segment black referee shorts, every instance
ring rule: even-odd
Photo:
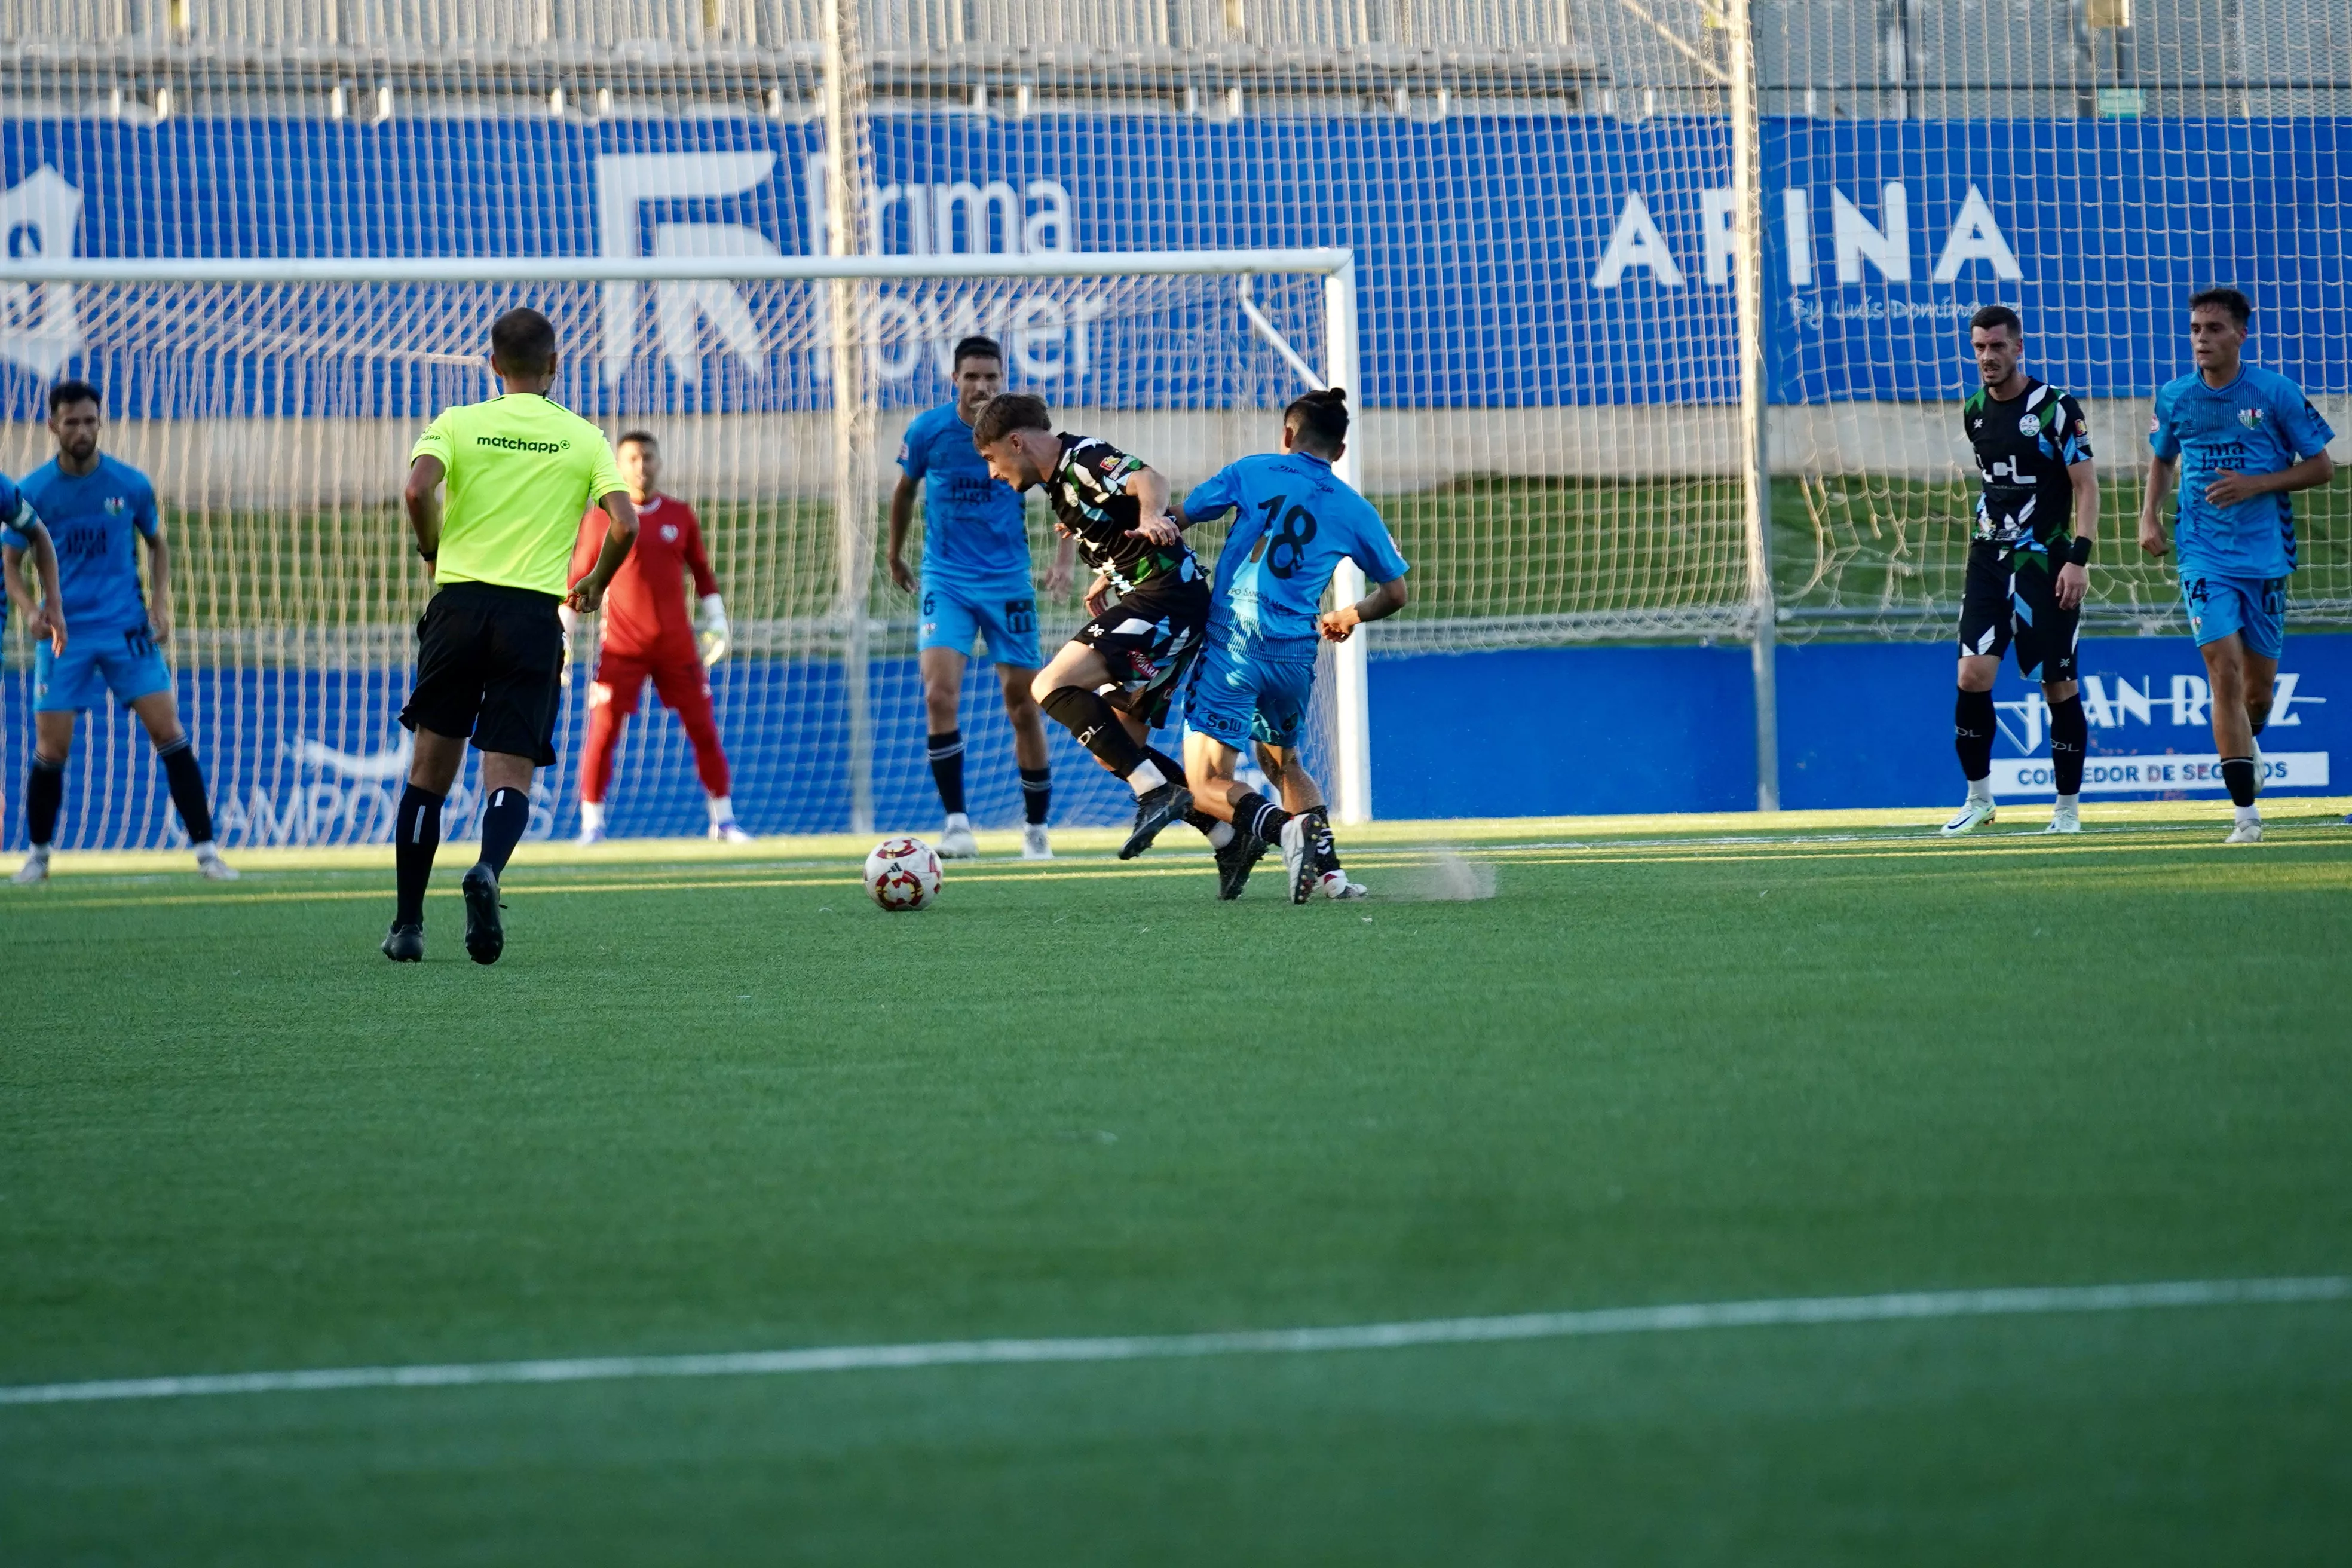
[[[470,737],[476,750],[530,757],[541,767],[557,761],[552,739],[560,704],[563,636],[555,595],[485,584],[456,583],[438,590],[418,625],[419,656],[416,683],[399,718],[404,727],[452,737]]]

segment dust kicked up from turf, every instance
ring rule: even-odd
[[[1493,863],[1470,859],[1446,849],[1431,849],[1426,863],[1401,867],[1382,874],[1380,890],[1383,896],[1402,900],[1430,901],[1465,901],[1495,898],[1497,887],[1497,870]]]

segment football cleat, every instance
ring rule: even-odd
[[[49,875],[49,853],[46,848],[31,851],[21,868],[11,879],[13,885],[23,886],[37,885],[46,881]]]
[[[404,925],[394,922],[390,928],[382,946],[382,951],[388,959],[397,963],[421,963],[425,953],[424,935],[421,924]]]
[[[239,879],[240,873],[223,859],[216,850],[208,845],[195,854],[200,876],[210,881],[233,881]]]
[[[1054,857],[1047,826],[1044,824],[1026,824],[1023,829],[1022,856],[1024,860],[1051,860]]]
[[[1323,898],[1332,900],[1349,900],[1366,898],[1370,890],[1365,886],[1351,881],[1343,870],[1331,870],[1321,874],[1317,882],[1317,892]]]
[[[2229,846],[2258,844],[2263,840],[2263,824],[2258,820],[2237,822],[2222,843]]]
[[[967,816],[962,813],[954,813],[948,816],[935,851],[941,858],[973,858],[977,857],[976,838],[971,828]]]
[[[1296,905],[1306,904],[1313,895],[1318,877],[1314,866],[1307,820],[1304,816],[1295,816],[1280,829],[1280,843],[1291,902]]]
[[[1164,783],[1138,798],[1135,824],[1129,837],[1118,851],[1118,859],[1133,859],[1150,847],[1160,832],[1192,808],[1192,795],[1182,784]]]
[[[2053,816],[2043,832],[2053,834],[2079,834],[2082,830],[2078,811],[2058,806],[2053,811]]]
[[[1255,865],[1266,853],[1270,846],[1260,837],[1237,833],[1225,846],[1213,851],[1219,877],[1218,896],[1221,900],[1233,900],[1240,896]]]
[[[469,954],[478,964],[495,964],[503,952],[502,906],[497,875],[486,863],[478,863],[467,872],[461,883],[467,911],[466,946]]]
[[[713,823],[708,829],[708,837],[712,840],[735,845],[752,844],[754,837],[731,819],[722,823]]]
[[[1955,837],[1970,833],[1995,822],[1996,809],[1993,801],[1972,798],[1966,801],[1958,812],[1938,830],[1942,837]]]

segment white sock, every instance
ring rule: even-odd
[[[1213,849],[1222,849],[1230,844],[1235,837],[1235,830],[1230,822],[1217,822],[1207,833],[1208,841]]]
[[[602,830],[605,825],[606,810],[604,803],[583,801],[580,805],[580,821],[583,830]]]
[[[204,841],[192,844],[191,848],[195,858],[201,862],[208,858],[217,858],[218,852],[214,840],[208,839]]]
[[[2240,824],[2259,823],[2261,819],[2258,805],[2234,806],[2235,821]]]
[[[709,821],[712,826],[726,826],[734,822],[730,796],[719,795],[707,797],[707,805]]]
[[[947,830],[968,829],[970,825],[968,814],[963,812],[947,813],[944,826]]]
[[[1164,776],[1154,763],[1147,759],[1137,766],[1126,780],[1136,796],[1139,798],[1167,783]]]
[[[2055,809],[2062,814],[2073,814],[2078,810],[2079,801],[2079,795],[2057,795],[2055,799]]]
[[[1993,795],[1989,773],[1983,778],[1968,781],[1968,801],[1992,804]]]

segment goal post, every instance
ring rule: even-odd
[[[960,334],[986,330],[1007,344],[1011,386],[1043,394],[1067,426],[1106,435],[1167,473],[1180,491],[1234,458],[1275,447],[1281,405],[1315,384],[1345,384],[1361,405],[1355,257],[1342,247],[1254,249],[891,255],[667,254],[638,257],[115,258],[26,257],[0,262],[0,284],[61,294],[89,339],[83,358],[107,386],[121,456],[151,470],[166,502],[210,519],[178,574],[182,660],[215,670],[266,665],[276,678],[352,664],[395,671],[410,657],[402,632],[423,584],[404,557],[394,503],[407,442],[441,407],[486,396],[488,325],[501,310],[530,303],[555,320],[567,363],[553,393],[616,436],[634,426],[681,432],[670,457],[675,492],[701,509],[720,575],[748,584],[735,613],[743,654],[823,659],[838,670],[837,688],[806,695],[805,718],[776,719],[773,683],[720,705],[730,744],[749,731],[744,771],[819,745],[836,750],[850,826],[875,828],[877,712],[922,701],[908,676],[867,681],[886,658],[909,664],[912,609],[882,571],[880,473],[908,414],[941,401],[947,348]],[[1371,809],[1366,634],[1330,651],[1309,745],[1341,821],[1368,821]],[[1083,611],[1040,606],[1045,652]],[[627,744],[675,747],[667,726],[639,724]],[[210,701],[230,725],[243,710],[224,680]],[[363,805],[342,826],[345,837],[371,837]],[[331,735],[301,742],[331,754],[356,749]],[[238,741],[247,754],[280,749],[267,736]],[[842,495],[843,473],[863,474],[862,498]],[[1334,592],[1360,595],[1360,578],[1349,572]],[[857,330],[835,333],[847,297]],[[1092,781],[1056,778],[1065,799]],[[1352,450],[1340,477],[1361,483]],[[1033,504],[1033,544],[1048,547]]]

